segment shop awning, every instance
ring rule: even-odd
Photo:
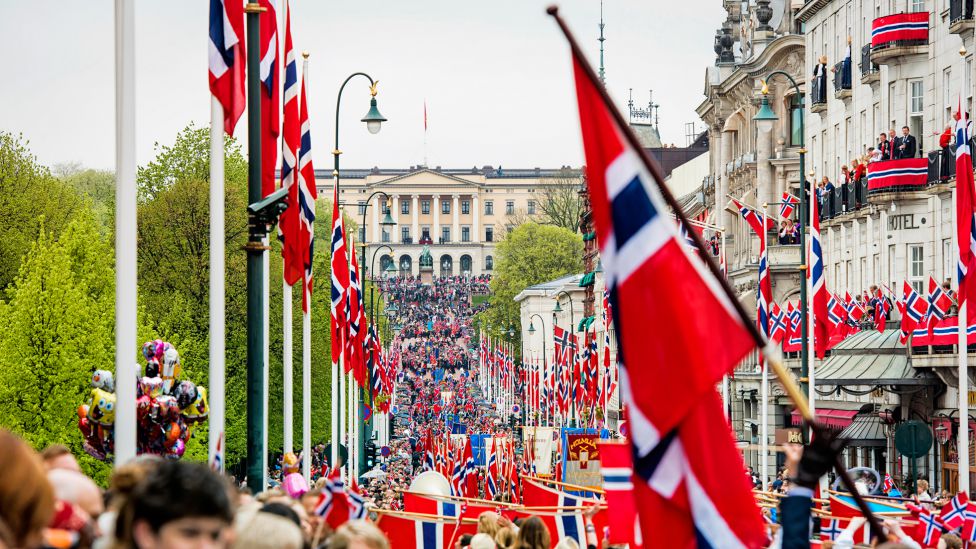
[[[846,338],[832,349],[831,354],[817,370],[816,379],[817,385],[834,386],[860,385],[869,386],[900,385],[934,385],[938,383],[937,377],[916,371],[911,364],[910,358],[904,345],[899,342],[899,330],[887,330],[882,333],[872,330],[866,330]]]
[[[854,417],[858,414],[858,410],[822,409],[816,409],[816,416],[818,420],[827,426],[837,429],[845,429],[851,424]],[[793,427],[802,425],[802,418],[799,412],[794,409],[791,418]]]
[[[885,432],[885,423],[877,412],[862,414],[855,416],[849,426],[844,429],[837,437],[850,440],[849,446],[878,446],[883,447],[887,446],[887,436]]]

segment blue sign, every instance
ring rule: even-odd
[[[387,458],[389,457],[391,453],[391,449],[387,446],[383,446],[380,451],[382,457]]]

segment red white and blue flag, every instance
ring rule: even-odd
[[[768,339],[770,335],[769,329],[770,323],[769,313],[771,300],[771,284],[769,275],[767,255],[767,232],[765,228],[766,222],[762,214],[734,199],[732,201],[742,216],[759,238],[760,242],[757,299],[757,324],[762,334]]]
[[[650,546],[685,547],[694,544],[716,547],[759,547],[766,542],[765,528],[746,479],[741,458],[728,429],[714,385],[756,346],[747,327],[718,281],[699,258],[690,253],[680,241],[658,185],[625,134],[630,131],[617,111],[602,97],[596,76],[576,48],[572,49],[590,198],[620,346],[619,372],[623,399],[628,409],[634,456],[634,493],[646,542]],[[723,345],[701,344],[722,333]],[[683,368],[671,368],[675,357],[681,357]]]
[[[259,5],[267,10],[260,15],[260,55],[261,103],[262,195],[266,196],[275,191],[275,173],[277,169],[277,139],[281,132],[281,108],[280,104],[281,86],[279,51],[278,23],[275,0],[259,0]]]
[[[302,247],[299,236],[299,211],[298,188],[295,184],[297,173],[301,132],[299,116],[299,85],[297,68],[290,27],[290,9],[287,0],[285,4],[285,66],[283,122],[281,146],[282,158],[280,173],[280,187],[288,190],[288,207],[282,215],[279,224],[279,234],[282,241],[283,271],[284,281],[291,286],[300,281],[304,271]]]
[[[970,298],[976,296],[976,284],[972,284],[969,276],[974,270],[976,247],[976,189],[974,183],[972,160],[970,148],[969,121],[968,113],[961,112],[961,98],[956,115],[955,135],[956,139],[956,186],[957,192],[955,221],[956,221],[958,256],[958,302],[960,307]],[[976,314],[976,306],[968,308],[969,325]]]
[[[312,158],[312,150],[309,119],[306,95],[306,86],[307,78],[303,78],[301,86],[300,121],[301,134],[298,161],[298,201],[300,208],[299,238],[302,245],[302,259],[304,266],[303,289],[303,311],[307,314],[310,310],[310,302],[314,284],[313,271],[315,205],[317,198],[317,189]]]
[[[958,494],[942,507],[940,515],[943,524],[948,531],[954,530],[963,526],[966,519],[965,512],[967,511],[969,502],[967,494],[963,492],[959,492]]]
[[[815,351],[818,358],[823,358],[828,346],[830,333],[828,315],[828,294],[825,284],[823,254],[820,239],[820,225],[817,201],[812,199],[811,206],[810,264],[809,274],[813,304],[813,332]]]
[[[799,204],[799,198],[788,192],[784,192],[782,196],[780,208],[780,219],[786,219],[792,217],[797,204]]]
[[[332,233],[331,282],[331,359],[333,368],[337,368],[346,348],[346,327],[347,323],[346,296],[350,283],[350,278],[344,232],[342,212],[339,208],[338,185],[338,179],[335,179],[333,193],[333,229]]]
[[[245,108],[245,77],[246,55],[244,28],[244,14],[242,2],[233,0],[210,0],[209,27],[209,82],[211,93],[222,105],[224,120],[224,131],[229,135],[233,135],[236,124],[242,115]]]
[[[927,321],[930,337],[938,321],[945,319],[948,314],[952,305],[952,300],[930,274],[928,289],[928,316]]]
[[[880,17],[873,20],[871,38],[871,45],[876,47],[890,42],[901,41],[921,41],[928,40],[929,30],[929,14],[926,10],[921,12],[901,13]]]
[[[783,312],[777,304],[773,302],[771,309],[769,332],[771,340],[776,343],[780,343],[786,337],[788,320]]]

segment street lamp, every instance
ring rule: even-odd
[[[530,315],[530,324],[528,330],[528,334],[532,335],[536,332],[533,322],[533,318],[539,318],[542,332],[542,371],[543,375],[546,375],[548,370],[547,365],[547,356],[545,343],[546,339],[544,321],[543,317],[540,314],[534,313]],[[540,389],[536,388],[537,392]]]
[[[569,333],[573,334],[575,324],[574,313],[574,306],[571,294],[565,290],[561,290],[555,295],[556,305],[553,310],[553,323],[554,331],[557,324],[557,313],[562,312],[559,299],[563,294],[567,297],[570,303],[569,310],[571,323]],[[569,426],[574,428],[576,427],[575,414],[575,399],[570,398]],[[573,387],[574,382],[573,375],[575,368],[570,368],[569,375],[569,386]]]
[[[757,124],[757,127],[762,134],[769,134],[772,130],[774,122],[778,121],[778,117],[770,107],[768,99],[768,86],[764,81],[762,89],[762,101],[760,109],[753,119]]]
[[[379,113],[377,106],[377,101],[375,97],[377,93],[376,87],[379,81],[372,83],[370,90],[371,96],[369,112],[360,120],[366,123],[367,129],[371,134],[376,134],[380,131],[382,123],[388,120]]]
[[[378,112],[376,98],[378,81],[374,81],[368,74],[361,72],[356,72],[347,77],[341,86],[337,97],[336,110],[335,139],[335,146],[333,151],[334,159],[334,171],[333,175],[338,185],[339,169],[339,158],[341,151],[339,147],[339,117],[342,93],[347,83],[356,76],[364,76],[370,83],[370,90],[371,98],[369,112],[360,120],[366,123],[367,129],[372,135],[380,132],[381,124],[387,120]]]

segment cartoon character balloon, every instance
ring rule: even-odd
[[[106,370],[96,370],[93,374],[91,380],[91,384],[93,388],[100,389],[110,393],[115,393],[114,380],[112,373]]]

